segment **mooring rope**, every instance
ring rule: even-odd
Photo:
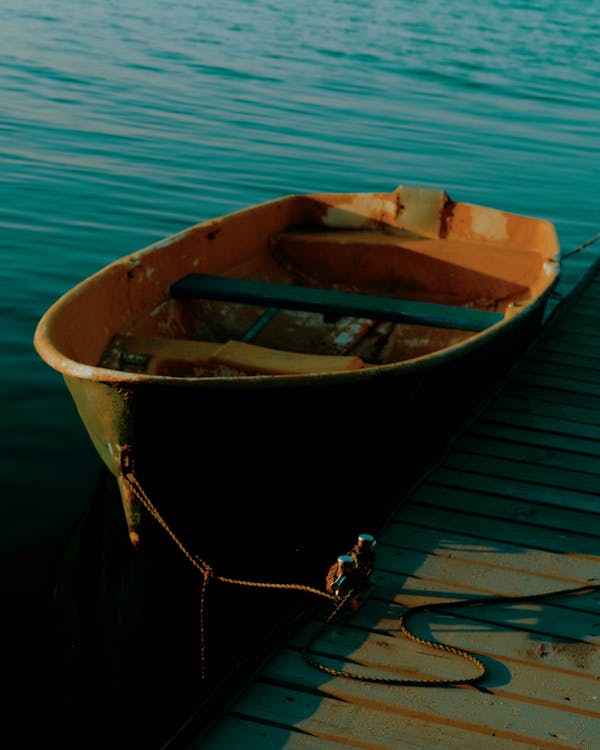
[[[487,675],[486,667],[479,657],[472,652],[440,642],[421,638],[408,629],[408,621],[419,613],[496,604],[511,604],[528,601],[535,601],[599,590],[600,584],[589,584],[574,588],[527,595],[502,595],[460,600],[451,600],[419,605],[407,609],[399,619],[399,629],[406,638],[423,646],[458,656],[472,663],[478,672],[474,676],[459,678],[426,678],[420,679],[379,677],[330,667],[315,659],[309,652],[315,642],[349,605],[360,606],[358,600],[367,588],[367,580],[372,570],[374,557],[369,557],[363,566],[357,558],[356,573],[348,576],[349,584],[344,592],[318,589],[304,584],[254,581],[217,575],[210,564],[197,555],[190,553],[178,538],[158,511],[141,485],[136,475],[131,447],[126,446],[121,453],[121,466],[123,476],[138,499],[150,514],[165,531],[184,555],[201,573],[203,580],[200,596],[200,628],[201,678],[206,678],[206,648],[205,625],[206,589],[208,583],[214,581],[243,586],[304,591],[332,601],[333,607],[321,626],[302,648],[302,656],[308,664],[328,674],[366,682],[390,685],[419,687],[471,685],[481,682]],[[328,576],[328,590],[333,579],[334,565]]]
[[[121,474],[141,504],[170,537],[177,547],[193,566],[199,570],[203,579],[200,596],[200,633],[201,675],[204,680],[206,676],[206,650],[205,623],[206,591],[207,583],[215,581],[235,585],[250,587],[304,591],[331,600],[335,598],[332,594],[305,584],[295,583],[282,583],[246,580],[228,577],[216,574],[212,566],[199,556],[190,552],[173,531],[159,512],[142,486],[136,474],[132,448],[126,445],[121,451]]]
[[[593,244],[600,239],[600,232],[588,240],[582,243],[576,247],[572,250],[564,254],[561,254],[560,259],[563,260],[574,255],[584,249]]]

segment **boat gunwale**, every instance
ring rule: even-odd
[[[64,376],[101,383],[111,386],[150,385],[163,387],[242,388],[248,389],[276,386],[305,386],[323,384],[336,385],[379,378],[395,377],[404,372],[407,377],[436,367],[442,362],[450,362],[466,353],[484,346],[490,338],[494,338],[500,329],[508,330],[518,325],[524,316],[544,304],[554,287],[550,286],[538,297],[529,304],[521,307],[515,314],[497,322],[484,331],[437,351],[398,362],[367,366],[360,369],[337,372],[323,372],[292,374],[269,374],[187,377],[149,374],[124,371],[83,364],[64,356],[45,356],[45,361]],[[38,346],[43,348],[46,340],[42,328],[36,339]]]
[[[393,194],[356,192],[352,193],[318,193],[286,195],[196,223],[109,263],[78,283],[58,298],[47,310],[39,321],[34,334],[34,347],[45,362],[65,377],[97,382],[112,386],[149,385],[164,387],[240,388],[247,389],[277,386],[309,386],[323,384],[334,385],[399,375],[405,371],[407,376],[436,367],[444,361],[451,361],[461,355],[484,345],[501,329],[512,328],[529,312],[544,304],[557,283],[560,272],[560,248],[558,242],[542,263],[547,279],[539,294],[527,303],[511,303],[503,319],[463,340],[438,350],[399,361],[379,364],[367,364],[364,368],[345,371],[325,371],[310,373],[258,374],[187,377],[128,372],[81,363],[63,354],[53,340],[50,330],[58,313],[96,284],[97,280],[113,270],[138,266],[143,258],[162,248],[168,247],[196,232],[218,225],[222,220],[250,214],[256,209],[307,199],[317,201],[326,199],[389,195]],[[547,220],[508,212],[494,208],[461,202],[454,204],[509,214],[552,226]]]

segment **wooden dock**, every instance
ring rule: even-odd
[[[600,552],[600,281],[597,264],[563,303],[557,306],[534,345],[455,438],[444,457],[401,501],[378,541],[370,594],[356,612],[347,612],[327,625],[310,648],[311,658],[331,671],[323,671],[303,658],[303,649],[324,623],[317,618],[303,624],[260,667],[250,681],[208,725],[186,733],[185,750],[330,750],[343,747],[398,750],[598,750],[600,744]],[[412,640],[400,631],[400,619],[408,608],[447,601],[444,608],[419,613],[410,620],[409,628],[421,641]],[[463,651],[476,656],[486,672],[480,682],[467,682],[478,672],[474,662],[464,658]],[[484,598],[491,602],[453,608],[452,603]],[[585,587],[590,588],[543,599],[539,595]],[[435,680],[433,684],[404,685],[402,681]],[[431,647],[431,643],[444,644],[457,652]]]

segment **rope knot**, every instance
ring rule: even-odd
[[[195,554],[194,559],[196,567],[200,570],[204,578],[206,583],[214,581],[217,577],[212,566],[204,560]]]
[[[120,458],[120,466],[121,472],[123,476],[127,476],[134,473],[134,463],[132,445],[124,445],[121,451]]]

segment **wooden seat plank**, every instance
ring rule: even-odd
[[[479,332],[503,320],[504,314],[493,311],[437,304],[334,290],[272,283],[246,279],[238,279],[208,274],[192,273],[174,283],[170,289],[171,296],[177,299],[194,299],[201,298],[321,313],[328,316],[352,316]]]

